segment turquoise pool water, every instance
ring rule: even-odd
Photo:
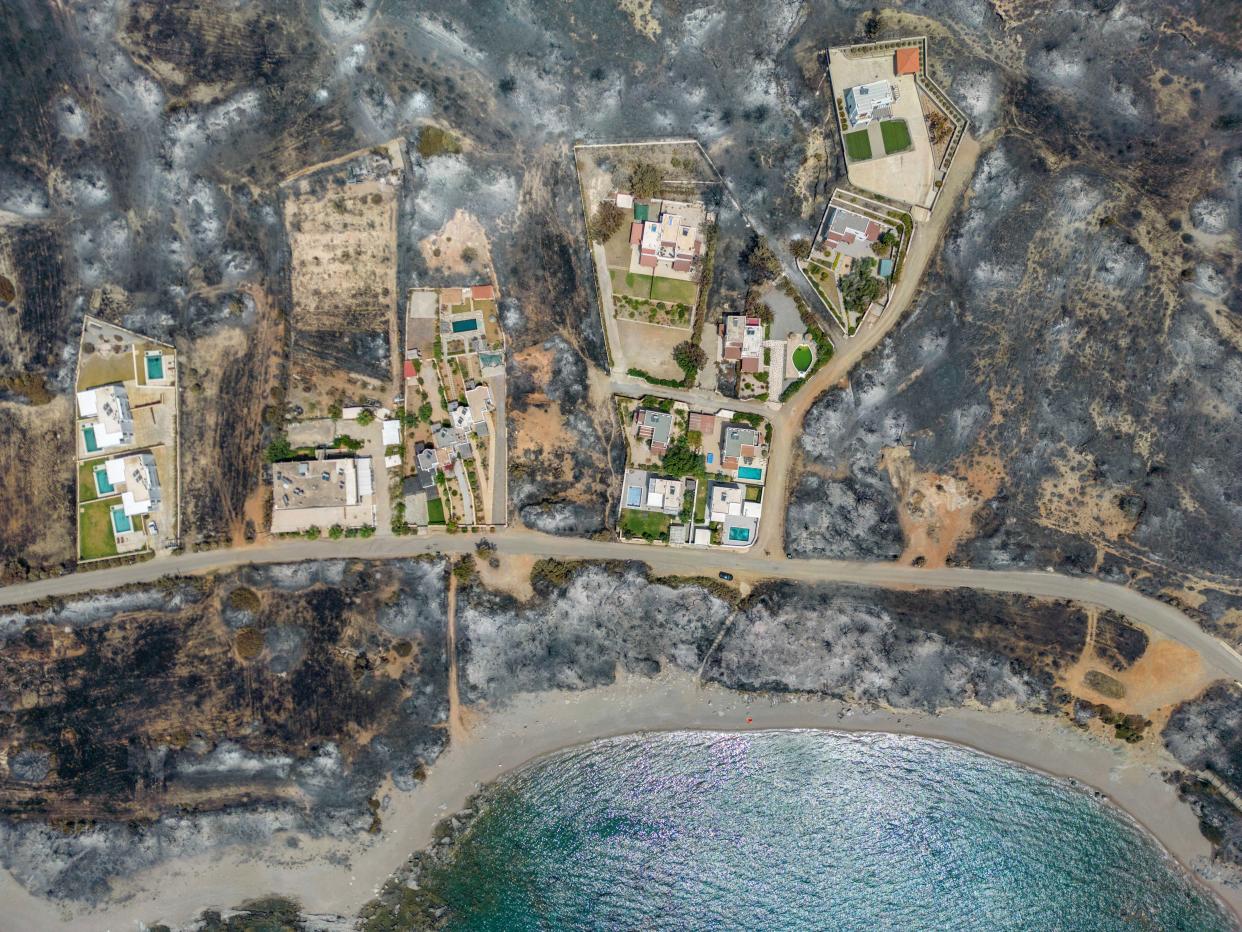
[[[738,472],[738,477],[742,479],[755,480],[760,480],[762,477],[762,469],[755,467],[739,467]]]
[[[83,428],[83,436],[86,450],[89,452],[97,452],[99,449],[93,428],[88,426]]]
[[[750,532],[748,528],[735,526],[729,528],[729,539],[733,541],[747,541],[750,537]]]
[[[133,530],[132,518],[125,514],[123,506],[118,505],[111,508],[111,514],[113,526],[116,533],[127,533]]]
[[[446,927],[455,930],[700,930],[893,932],[1079,930],[1083,932],[1221,932],[1234,926],[1217,902],[1188,878],[1130,818],[1071,784],[958,746],[911,736],[807,731],[728,733],[687,731],[631,735],[592,743],[548,757],[483,792],[476,819],[442,867],[422,882],[447,905]]]
[[[456,333],[474,331],[478,329],[478,323],[475,318],[460,320],[454,320],[452,323],[452,331]]]
[[[106,495],[111,494],[114,490],[113,484],[109,482],[106,468],[102,465],[94,467],[94,479],[96,486],[98,495]]]
[[[145,356],[147,378],[155,380],[162,379],[164,375],[164,368],[161,354],[154,354]]]

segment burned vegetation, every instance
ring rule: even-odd
[[[526,603],[474,586],[458,595],[458,636],[463,696],[473,702],[504,700],[520,692],[611,684],[618,665],[633,674],[653,675],[668,666],[736,690],[801,693],[929,710],[975,701],[987,705],[1009,700],[1032,710],[1054,711],[1066,700],[1055,681],[1084,651],[1088,626],[1086,613],[1078,605],[964,591],[906,592],[784,583],[763,584],[739,604],[730,590],[692,581],[671,582],[649,578],[642,567],[544,562],[535,567],[535,599]]]
[[[255,568],[202,580],[179,580],[111,600],[89,597],[6,617],[2,685],[0,810],[7,819],[77,825],[128,820],[145,824],[184,807],[201,813],[301,799],[312,801],[322,817],[334,810],[360,812],[381,778],[407,786],[446,744],[440,724],[447,713],[447,661],[444,636],[446,567],[442,563],[404,562],[377,564],[333,563]]]
[[[951,66],[950,89],[1000,135],[979,161],[970,196],[908,317],[848,377],[812,407],[800,438],[801,469],[792,479],[785,540],[790,555],[900,559],[904,562],[992,567],[1049,567],[1121,581],[1177,602],[1211,628],[1235,638],[1241,568],[1232,542],[1239,528],[1242,354],[1236,319],[1242,300],[1237,232],[1242,211],[1242,165],[1231,115],[1242,110],[1242,98],[1222,75],[1237,52],[1229,35],[1203,30],[1191,59],[1180,53],[1183,39],[1162,29],[1154,4],[1067,16],[1033,3],[1002,24],[985,18],[977,28],[956,27],[1012,63],[1013,73],[980,84],[980,63],[965,49]],[[1127,34],[1127,52],[1102,36]]]

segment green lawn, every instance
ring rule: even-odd
[[[652,288],[652,276],[644,274],[637,274],[619,269],[609,269],[614,292],[644,299],[649,298]]]
[[[792,357],[793,363],[796,369],[801,373],[805,373],[812,363],[812,354],[809,348],[805,345],[799,345],[794,351]]]
[[[882,121],[880,127],[886,154],[892,154],[909,149],[912,145],[911,135],[904,119]]]
[[[656,277],[652,281],[650,297],[655,300],[684,304],[693,306],[697,299],[697,283],[672,278]]]
[[[93,460],[87,461],[79,464],[78,472],[79,490],[79,501],[83,503],[95,500],[99,497],[94,477],[94,467],[105,462],[103,458]]]
[[[626,536],[648,539],[654,539],[667,536],[668,528],[671,521],[670,517],[662,513],[627,509],[622,511],[621,520],[621,527]]]
[[[445,524],[444,506],[442,500],[438,498],[434,499],[429,498],[427,504],[428,516],[429,524],[436,525],[441,525]]]
[[[848,157],[853,161],[863,161],[872,158],[872,152],[867,129],[864,129],[845,134],[844,139]]]
[[[80,560],[86,560],[116,556],[117,551],[112,531],[110,510],[116,499],[95,501],[79,506],[79,534]]]

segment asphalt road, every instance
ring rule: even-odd
[[[715,576],[721,569],[743,576],[811,582],[835,582],[882,588],[971,589],[1075,601],[1112,609],[1197,651],[1208,665],[1231,678],[1242,680],[1242,655],[1205,631],[1174,607],[1113,583],[1046,572],[985,570],[962,568],[927,569],[882,562],[765,558],[760,555],[557,537],[514,527],[488,536],[500,553],[567,559],[640,560],[662,574]],[[214,572],[247,563],[270,563],[339,558],[383,559],[433,553],[471,553],[479,535],[448,535],[308,541],[297,539],[281,540],[266,546],[200,552],[109,569],[84,572],[0,588],[0,605],[13,605],[53,596],[67,596],[154,580],[166,575]]]

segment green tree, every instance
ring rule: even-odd
[[[357,423],[362,427],[366,427],[375,421],[375,414],[369,409],[364,409],[357,415]]]
[[[673,352],[674,359],[678,366],[689,376],[700,370],[706,365],[707,359],[705,351],[699,346],[689,341],[682,341],[675,346]]]
[[[625,213],[611,200],[601,200],[590,224],[589,233],[592,239],[598,242],[605,242],[620,229],[625,220]]]
[[[296,454],[286,436],[282,434],[271,441],[265,451],[265,457],[268,463],[274,463],[290,459]]]
[[[328,535],[331,540],[339,540],[345,536],[345,529],[339,524],[334,524],[329,529]]]
[[[681,476],[695,474],[703,469],[703,458],[701,454],[695,452],[684,437],[679,438],[669,446],[662,461],[663,470],[672,475]]]
[[[865,258],[856,262],[848,274],[839,278],[837,283],[845,309],[851,314],[862,314],[881,292],[882,282],[871,274],[876,264],[875,259]]]
[[[335,420],[339,420],[342,416],[343,412],[342,407],[338,402],[332,402],[327,409],[327,413],[328,417]]]
[[[636,162],[631,167],[629,175],[629,182],[630,192],[637,198],[650,198],[659,195],[663,188],[664,180],[661,170],[653,164],[648,162]]]

